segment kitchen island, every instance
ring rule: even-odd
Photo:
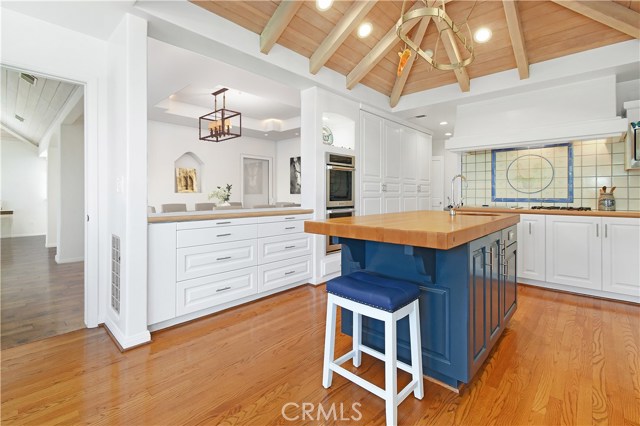
[[[463,383],[469,383],[486,359],[501,335],[517,307],[516,262],[516,226],[520,217],[514,214],[461,212],[451,217],[448,212],[426,211],[362,216],[305,222],[305,232],[328,235],[342,244],[342,275],[362,270],[415,283],[420,289],[420,312],[423,364],[424,374],[456,389]],[[369,318],[362,318],[363,343],[379,350],[384,348],[383,323]],[[408,321],[404,319],[398,323],[398,357],[407,363],[410,359]],[[341,326],[344,333],[351,334],[352,314],[343,309]]]

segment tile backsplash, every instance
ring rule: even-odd
[[[556,202],[524,201],[497,202],[492,200],[492,150],[465,153],[462,157],[462,172],[467,178],[467,187],[463,189],[464,204],[468,206],[489,205],[495,207],[510,207],[515,206],[528,208],[535,205],[552,206],[583,207],[597,208],[599,190],[602,186],[615,187],[616,209],[620,211],[640,211],[640,171],[624,171],[624,141],[605,139],[572,143],[573,153],[573,202]],[[514,155],[540,154],[540,148],[510,151]],[[569,182],[565,179],[553,186],[557,188]],[[545,193],[540,197],[548,197]],[[531,198],[538,198],[532,194]]]

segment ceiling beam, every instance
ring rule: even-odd
[[[390,105],[392,108],[396,106],[402,94],[406,82],[412,68],[412,66],[418,55],[414,50],[412,53],[404,67],[402,74],[398,77],[397,77],[392,90],[390,98]],[[414,41],[419,47],[424,37],[431,19],[430,17],[425,17],[420,20],[420,24],[414,35]]]
[[[529,64],[525,45],[525,41],[519,13],[517,5],[515,0],[503,0],[503,5],[505,12],[508,29],[520,78],[521,80],[529,78]]]
[[[640,38],[640,13],[612,1],[596,1],[574,0],[567,1],[551,0],[555,3],[619,31],[638,39]]]
[[[310,59],[310,72],[315,75],[337,50],[352,31],[359,25],[361,21],[374,6],[377,1],[365,1],[355,2],[340,20],[312,55]]]
[[[347,89],[353,89],[375,66],[379,61],[389,53],[400,40],[396,33],[395,23],[382,38],[352,70],[347,76]],[[402,31],[403,35],[408,33],[417,24],[419,20],[415,19],[405,24]],[[409,11],[416,9],[424,5],[421,1],[417,1]]]
[[[458,47],[455,41],[455,37],[452,30],[451,30],[444,21],[435,20],[435,22],[441,35],[442,42],[450,62],[453,64],[461,62],[462,58]],[[470,79],[466,67],[462,67],[454,70],[454,73],[459,84],[462,92],[470,92]]]
[[[260,51],[265,54],[268,54],[271,49],[275,44],[299,9],[302,5],[304,1],[294,0],[283,0],[279,5],[260,35]]]

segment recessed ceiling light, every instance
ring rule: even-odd
[[[448,124],[448,122],[446,121],[441,121],[443,122],[438,123],[443,126]]]
[[[484,43],[490,40],[492,36],[492,34],[491,30],[485,27],[480,27],[474,34],[474,40],[479,43]]]
[[[169,96],[170,101],[171,100],[175,99],[176,96],[177,95],[173,94]]]
[[[432,49],[428,49],[424,50],[425,55],[429,57],[433,57],[433,53],[434,53]]]
[[[445,132],[445,136],[452,136],[452,133],[451,132],[447,132],[446,134]]]
[[[265,133],[264,136],[268,136],[268,133]]]
[[[368,22],[364,22],[358,27],[357,34],[359,38],[365,38],[369,36],[371,34],[372,30],[372,24]]]
[[[333,0],[316,0],[316,8],[321,11],[325,11],[332,7],[332,3],[333,5]]]

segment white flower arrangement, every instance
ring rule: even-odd
[[[224,188],[219,186],[208,195],[208,199],[210,200],[213,198],[215,198],[221,202],[224,203],[228,202],[230,200],[232,185],[230,184],[226,184]]]

